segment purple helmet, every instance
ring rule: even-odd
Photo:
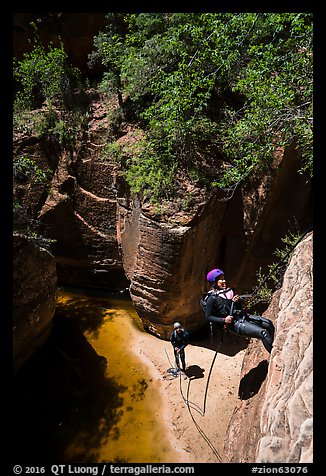
[[[211,282],[209,283],[214,283],[216,278],[221,275],[224,275],[224,271],[223,271],[220,269],[212,269],[207,275],[207,281]]]

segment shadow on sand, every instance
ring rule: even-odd
[[[218,353],[230,356],[234,356],[242,350],[247,348],[250,339],[243,336],[236,335],[229,331],[222,331],[217,328],[210,329],[209,325],[196,334],[191,335],[190,342],[193,345],[206,348],[217,351]],[[263,359],[256,367],[251,369],[248,373],[241,378],[238,391],[238,396],[241,400],[245,400],[249,399],[258,393],[267,376],[268,368],[268,361]],[[190,379],[192,374],[193,378],[201,378],[204,376],[201,369],[197,365],[187,368],[187,375]],[[254,339],[257,341],[257,345],[262,345],[259,339]],[[194,366],[194,370],[190,368]],[[191,372],[191,376],[188,372]]]
[[[230,356],[234,356],[239,352],[247,347],[249,341],[246,337],[237,335],[229,331],[220,329],[216,326],[213,325],[212,328],[207,324],[199,331],[190,335],[189,341],[193,345],[213,350],[218,350],[219,353]]]
[[[185,373],[188,378],[192,380],[199,379],[203,378],[205,369],[202,368],[197,365],[191,365],[186,369]]]

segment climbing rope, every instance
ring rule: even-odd
[[[172,368],[168,369],[168,372],[172,374],[175,379],[179,373],[179,387],[181,396],[184,402],[187,406],[189,413],[198,431],[202,437],[206,442],[213,452],[218,461],[222,463],[222,458],[207,436],[195,420],[191,410],[196,410],[203,418],[206,410],[206,402],[208,393],[208,389],[211,375],[216,358],[219,350],[223,342],[223,334],[221,334],[221,338],[215,351],[214,356],[211,363],[207,380],[206,384],[204,397],[203,404],[203,410],[195,403],[189,400],[190,383],[190,379],[188,379],[187,394],[187,398],[184,396],[182,388],[181,377],[182,372]],[[168,359],[170,365],[172,365],[167,352],[166,349],[164,349]]]
[[[221,456],[210,440],[204,432],[200,427],[196,421],[191,411],[191,408],[188,400],[186,400],[189,413],[198,431],[202,437],[211,449],[215,456],[219,462],[222,462],[222,458]],[[188,388],[187,397],[188,395],[190,386],[188,381]],[[180,379],[180,387],[181,385],[181,377]],[[204,417],[204,411],[203,413],[202,417],[203,415]]]

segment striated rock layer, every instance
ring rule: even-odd
[[[133,303],[147,330],[163,338],[169,338],[173,321],[178,320],[192,332],[202,326],[203,320],[198,314],[198,289],[202,289],[203,277],[203,269],[207,269],[210,265],[210,251],[214,246],[216,239],[216,222],[212,218],[212,214],[216,212],[216,208],[220,209],[222,218],[225,203],[213,200],[204,206],[204,210],[199,215],[202,219],[192,220],[186,225],[169,224],[160,222],[145,214],[143,210],[135,202],[132,208],[125,208],[120,200],[119,207],[119,221],[120,227],[119,236],[123,253],[123,262],[127,275],[131,282],[130,293]],[[192,291],[197,288],[197,292]]]
[[[230,422],[225,442],[225,462],[295,463],[308,463],[313,461],[313,358],[312,354],[313,340],[313,317],[312,272],[313,236],[310,232],[296,247],[284,277],[283,287],[274,294],[272,302],[265,315],[274,321],[276,328],[276,334],[271,355],[252,342],[249,346],[243,364],[239,389],[239,401]],[[241,429],[249,426],[251,432],[243,434]]]
[[[74,162],[64,153],[60,158],[57,171],[52,180],[51,191],[38,217],[47,228],[48,233],[56,242],[53,248],[56,259],[58,276],[60,283],[65,285],[100,288],[116,292],[124,289],[129,285],[122,267],[121,256],[117,241],[116,210],[116,200],[112,191],[114,176],[111,169],[93,156],[91,161],[86,154],[83,159]]]

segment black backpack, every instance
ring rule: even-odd
[[[221,291],[217,291],[213,289],[206,292],[204,293],[200,299],[200,305],[205,317],[206,311],[206,307],[208,296],[209,298],[212,294],[217,295],[224,292],[223,290]]]
[[[206,310],[206,308],[207,300],[210,294],[211,293],[207,292],[203,294],[200,299],[200,306],[205,316]]]

